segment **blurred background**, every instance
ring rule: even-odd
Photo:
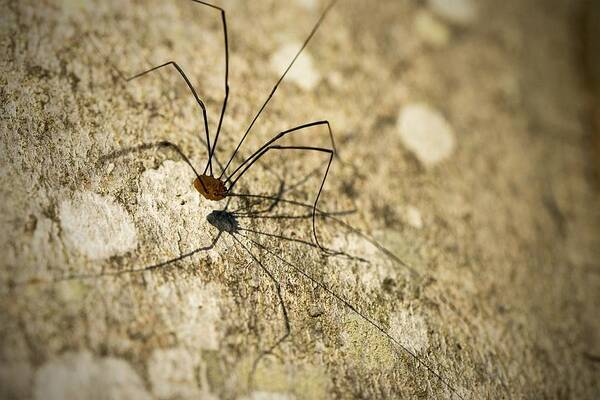
[[[286,77],[233,161],[236,166],[277,132],[312,121],[329,120],[337,152],[318,206],[340,218],[318,217],[319,241],[345,255],[328,256],[314,246],[309,208],[286,202],[233,199],[227,209],[240,211],[238,232],[219,234],[205,217],[226,203],[210,204],[192,189],[193,173],[177,154],[148,145],[166,140],[177,144],[200,171],[207,161],[202,114],[184,81],[172,67],[126,83],[123,78],[172,60],[182,67],[206,105],[211,134],[216,133],[224,92],[225,49],[219,12],[187,0],[29,1],[0,0],[0,399],[161,399],[508,398],[591,399],[600,397],[600,132],[600,2],[589,0],[378,0],[339,0]],[[219,162],[225,163],[272,88],[328,4],[318,0],[214,0],[227,14],[230,95],[216,152]],[[312,204],[327,160],[319,153],[284,151],[268,155],[241,180],[235,191]],[[285,140],[285,144],[332,147],[327,129],[322,125]],[[259,356],[284,334],[282,308],[274,282],[259,266],[269,270],[282,288],[292,335],[252,368]],[[324,289],[329,287],[391,335],[396,344]],[[193,256],[161,268],[144,268],[192,252]],[[299,270],[316,277],[319,283],[307,281]]]

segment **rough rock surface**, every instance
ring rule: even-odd
[[[33,1],[0,0],[0,385],[0,398],[68,398],[76,391],[104,399],[95,388],[105,387],[113,398],[198,399],[452,398],[449,388],[399,346],[404,346],[433,368],[462,398],[599,398],[600,214],[599,188],[593,173],[598,156],[588,144],[592,134],[576,26],[584,1],[461,1],[454,4],[478,6],[457,21],[428,2],[340,0],[309,45],[311,84],[302,84],[302,74],[282,85],[248,137],[233,166],[280,130],[325,118],[331,122],[338,151],[318,206],[322,210],[352,211],[316,219],[319,242],[347,254],[329,255],[313,246],[310,206],[240,196],[216,203],[201,199],[192,186],[195,174],[172,148],[152,144],[173,141],[201,173],[207,160],[202,113],[176,70],[170,67],[127,83],[121,78],[173,59],[184,69],[206,105],[213,140],[223,96],[223,37],[218,12],[183,0]],[[218,1],[227,11],[230,45],[230,97],[216,154],[223,165],[277,78],[273,57],[290,43],[302,43],[325,4],[321,1]],[[236,186],[235,192],[274,196],[311,204],[326,160],[320,152],[273,151],[253,167]],[[398,112],[411,104],[428,104],[451,125],[456,145],[441,161],[425,168],[398,134]],[[285,140],[285,145],[331,146],[325,127],[316,127]],[[358,314],[333,297],[322,285],[336,292],[395,339],[396,344]],[[264,354],[285,332],[279,293],[287,309],[292,334],[269,354]],[[215,224],[213,211],[225,208],[236,216]],[[353,231],[332,216],[356,227]]]

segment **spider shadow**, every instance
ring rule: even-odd
[[[387,338],[400,351],[408,354],[421,366],[449,386],[435,370],[408,349],[386,331],[379,322],[370,317],[319,279],[282,255],[281,250],[268,245],[261,239],[295,243],[308,248],[325,257],[340,257],[359,262],[369,263],[369,261],[339,249],[324,252],[312,241],[284,235],[280,233],[268,232],[250,228],[239,221],[268,219],[273,220],[302,221],[311,219],[314,205],[290,199],[284,195],[302,187],[319,169],[316,168],[293,182],[289,182],[281,176],[275,174],[279,181],[273,195],[258,195],[239,193],[232,193],[228,199],[225,207],[213,210],[207,217],[207,222],[217,230],[209,245],[200,247],[164,261],[142,267],[128,268],[96,274],[72,274],[48,281],[34,279],[10,285],[10,289],[22,285],[45,283],[54,283],[70,280],[85,280],[162,270],[177,265],[195,255],[213,250],[223,235],[229,235],[233,240],[271,281],[278,299],[278,305],[281,310],[283,333],[266,349],[262,350],[254,361],[248,379],[249,388],[253,387],[253,380],[260,361],[267,355],[271,355],[291,334],[290,320],[281,285],[264,256],[293,271],[311,284],[319,287],[339,303],[357,315]],[[338,225],[347,231],[358,235],[372,244],[390,259],[407,268],[412,273],[417,273],[412,268],[375,240],[345,222],[341,217],[354,213],[356,210],[338,211],[330,212],[315,208],[317,218]],[[150,150],[155,148],[172,150],[184,160],[189,167],[196,171],[191,162],[176,144],[166,141],[159,141],[118,150],[102,157],[98,160],[97,165],[137,152]],[[298,213],[277,212],[284,206],[290,206],[295,209],[305,211]],[[236,207],[229,210],[232,198],[237,198]],[[256,255],[256,248],[262,253]]]
[[[268,278],[272,283],[276,292],[281,310],[284,333],[267,349],[261,351],[253,363],[251,372],[248,378],[250,387],[260,361],[266,356],[273,353],[276,348],[287,339],[291,331],[289,318],[280,283],[271,269],[260,255],[255,254],[247,244],[251,243],[266,252],[272,253],[281,251],[266,245],[260,238],[272,241],[293,243],[312,250],[318,255],[329,257],[339,257],[369,264],[368,260],[351,254],[340,249],[329,249],[324,253],[320,247],[309,239],[287,236],[283,234],[256,229],[247,226],[252,220],[293,221],[295,225],[300,221],[313,219],[312,205],[288,199],[284,195],[297,191],[301,191],[303,186],[319,173],[322,165],[320,165],[294,180],[289,180],[285,164],[280,174],[267,164],[261,163],[265,170],[276,178],[275,193],[268,195],[231,194],[223,208],[213,210],[206,218],[208,223],[216,229],[217,233],[210,245],[201,247],[162,262],[141,268],[124,270],[113,273],[105,273],[100,276],[110,276],[161,269],[174,265],[197,254],[213,250],[223,235],[229,235],[238,247],[242,249]],[[97,164],[101,164],[134,153],[158,148],[173,151],[195,172],[193,165],[177,145],[167,141],[152,142],[118,150],[102,157]],[[318,209],[319,218],[349,215],[356,210],[326,212]],[[279,212],[279,208],[290,206],[303,211],[293,213]],[[94,278],[94,276],[68,276],[66,279]],[[235,199],[236,207],[229,209],[233,199]],[[297,264],[294,269],[301,270]]]

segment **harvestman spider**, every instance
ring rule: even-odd
[[[128,82],[165,67],[172,66],[183,79],[202,111],[208,160],[202,174],[198,173],[187,156],[175,144],[165,141],[158,144],[170,147],[176,151],[194,172],[196,178],[193,182],[194,188],[208,201],[219,201],[233,196],[238,197],[273,201],[311,209],[311,215],[300,216],[312,219],[312,234],[315,244],[308,242],[298,241],[316,247],[328,255],[349,255],[343,252],[326,248],[319,242],[316,227],[316,216],[338,223],[372,243],[389,258],[406,267],[410,267],[381,245],[335,216],[343,213],[327,213],[318,209],[317,205],[336,152],[335,143],[329,122],[324,120],[307,123],[281,132],[274,136],[243,161],[228,176],[226,173],[245,139],[290,69],[314,35],[328,13],[338,0],[332,0],[326,7],[302,45],[277,82],[253,119],[224,167],[218,161],[215,153],[229,95],[229,57],[227,29],[225,11],[219,7],[200,0],[190,0],[220,12],[223,27],[225,51],[225,93],[216,132],[211,144],[206,107],[181,67],[174,61],[170,61],[129,77],[125,77],[119,72],[120,76]],[[270,150],[299,150],[323,153],[328,155],[327,165],[313,204],[308,204],[278,197],[244,194],[237,194],[231,191],[240,179],[256,162]],[[270,353],[290,335],[290,326],[287,308],[284,302],[280,285],[275,276],[248,247],[238,239],[236,235],[244,236],[251,243],[290,268],[323,290],[346,307],[350,309],[439,380],[457,397],[463,398],[449,383],[426,362],[388,333],[380,324],[357,308],[322,282],[265,245],[239,232],[236,213],[227,211],[228,204],[224,210],[214,211],[207,217],[209,223],[216,227],[219,233],[209,246],[197,249],[170,260],[146,267],[105,274],[111,275],[156,269],[182,260],[201,251],[209,250],[214,246],[223,232],[228,233],[250,256],[274,284],[283,315],[285,332],[282,336],[256,359],[253,366],[253,371],[261,357]],[[310,127],[327,126],[331,147],[299,146],[287,146],[276,144],[280,139],[293,133],[300,133]],[[223,169],[219,175],[215,176],[212,163],[213,159]],[[92,277],[79,275],[65,278],[68,279]]]
[[[223,28],[225,52],[225,93],[218,124],[213,143],[211,144],[206,107],[183,70],[175,61],[169,61],[137,74],[130,77],[121,76],[128,82],[165,67],[172,66],[184,80],[202,111],[208,159],[203,172],[199,174],[187,157],[182,153],[176,145],[165,141],[163,144],[174,148],[194,171],[196,178],[193,183],[196,190],[206,199],[212,201],[220,201],[233,194],[232,190],[241,177],[263,156],[271,150],[300,150],[318,152],[328,154],[329,158],[321,183],[313,204],[312,221],[313,236],[316,244],[322,251],[331,252],[320,244],[316,231],[316,208],[333,160],[336,150],[332,131],[328,120],[316,121],[304,124],[282,131],[269,140],[242,162],[227,176],[226,173],[240,148],[257,120],[268,104],[283,80],[295,62],[314,35],[331,8],[336,4],[337,0],[331,1],[319,18],[306,39],[286,69],[273,87],[270,93],[249,125],[218,177],[214,176],[212,163],[227,106],[229,95],[229,52],[227,28],[225,12],[222,8],[200,0],[191,0],[191,1],[220,11]],[[331,148],[308,146],[286,146],[274,144],[291,133],[299,133],[306,129],[318,126],[326,126],[328,130]]]

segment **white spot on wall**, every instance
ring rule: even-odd
[[[243,397],[242,400],[294,400],[296,396],[289,394],[274,392],[258,391],[254,391],[248,396]]]
[[[160,399],[179,398],[198,398],[200,394],[195,375],[195,364],[189,351],[183,348],[176,348],[167,350],[155,349],[148,362],[148,374],[152,387],[152,391],[155,396]]]
[[[434,13],[452,23],[463,25],[469,24],[475,20],[477,16],[477,10],[475,2],[472,0],[428,0],[429,7]]]
[[[216,285],[205,285],[197,280],[192,279],[176,283],[168,282],[153,287],[149,282],[149,289],[156,292],[157,307],[160,311],[162,320],[170,327],[176,336],[179,343],[189,348],[217,350],[219,346],[219,337],[217,329],[217,322],[221,320],[220,309],[220,291]]]
[[[421,229],[423,226],[423,222],[421,213],[419,209],[413,206],[410,205],[406,207],[405,212],[405,218],[407,223],[411,226],[416,229]]]
[[[402,309],[391,316],[390,321],[390,334],[404,346],[414,352],[421,352],[425,350],[429,347],[429,342],[427,326],[423,316],[412,311]]]
[[[109,399],[114,400],[149,400],[151,397],[144,387],[142,380],[129,364],[123,360],[111,357],[105,358],[94,358],[91,353],[85,351],[76,353],[66,353],[59,357],[49,361],[39,368],[35,375],[34,384],[34,400],[63,400],[78,399],[101,400]]]
[[[415,18],[415,29],[417,33],[426,44],[436,47],[443,47],[449,42],[450,36],[450,32],[447,26],[434,17],[431,13],[421,9],[417,14]]]
[[[315,69],[310,53],[305,49],[296,61],[286,76],[286,79],[295,83],[304,90],[308,91],[314,89],[321,79],[320,73]],[[301,47],[302,43],[293,42],[285,44],[281,47],[272,55],[270,63],[272,71],[277,75],[281,75],[285,70]]]
[[[427,167],[433,166],[449,158],[455,148],[455,138],[452,128],[441,114],[427,105],[423,104],[411,104],[406,106],[402,109],[398,120],[397,125],[401,139],[405,147],[414,154],[421,163]]]
[[[122,254],[135,248],[137,244],[136,230],[132,218],[123,207],[112,198],[91,192],[79,192],[71,199],[63,201],[59,206],[59,217],[66,244],[81,253],[94,260],[104,259],[113,256]]]
[[[300,5],[302,7],[308,10],[313,10],[317,8],[318,2],[317,0],[296,0],[296,3]]]

